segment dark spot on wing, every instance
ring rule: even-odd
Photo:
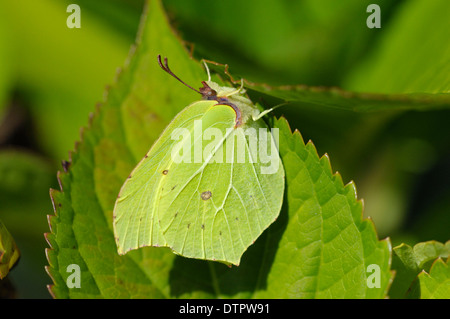
[[[163,175],[167,175],[169,171],[166,169],[167,170],[163,170],[162,173]]]
[[[205,228],[204,224],[202,224],[201,227],[202,230],[206,229]]]
[[[202,193],[201,194],[202,201],[203,200],[205,201],[212,197],[212,193],[210,191],[206,191]]]

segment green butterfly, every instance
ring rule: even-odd
[[[163,64],[159,55],[158,60],[162,69],[193,90],[201,94],[203,99],[188,106],[175,117],[128,177],[121,189],[115,204],[113,216],[115,237],[119,255],[144,246],[169,247],[176,253],[185,257],[217,261],[227,264],[239,265],[241,257],[246,250],[278,216],[282,205],[284,190],[284,170],[277,148],[277,129],[270,130],[261,117],[270,110],[261,113],[244,94],[243,85],[239,88],[223,87],[211,81],[208,68],[208,81],[203,81],[200,89],[196,90],[182,81],[170,70],[166,58]]]

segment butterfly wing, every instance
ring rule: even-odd
[[[131,250],[146,246],[168,246],[160,229],[156,213],[160,194],[163,190],[165,177],[172,166],[176,164],[171,159],[171,150],[177,142],[171,138],[175,129],[181,129],[191,130],[194,126],[194,121],[200,119],[210,107],[217,103],[214,101],[200,101],[190,105],[183,110],[174,118],[148,152],[131,173],[125,182],[120,191],[114,207],[113,218],[114,232],[119,255]]]
[[[199,164],[181,163],[173,167],[166,177],[166,183],[159,203],[158,212],[161,228],[168,246],[175,252],[186,257],[214,260],[237,265],[245,251],[278,216],[281,208],[284,191],[284,170],[272,135],[263,121],[251,122],[238,129],[234,128],[236,115],[231,107],[224,105],[216,105],[202,117],[202,129],[204,134],[218,129],[216,136],[202,145],[203,161]],[[278,165],[276,169],[268,173],[264,171],[259,148],[263,144],[271,147],[272,155],[276,157]],[[259,134],[261,130],[269,134]],[[261,139],[266,139],[264,144]]]
[[[225,263],[238,265],[244,252],[278,216],[281,208],[284,191],[284,170],[273,137],[270,133],[263,136],[259,134],[260,130],[267,132],[268,128],[262,120],[250,121],[239,128],[235,128],[236,114],[232,107],[225,105],[215,105],[216,101],[201,101],[193,104],[178,114],[147,154],[134,170],[121,189],[114,211],[114,227],[119,254],[145,246],[168,246],[176,253],[186,257],[220,261]],[[278,163],[276,169],[269,173],[264,172],[264,165],[260,155],[261,145],[269,145]]]

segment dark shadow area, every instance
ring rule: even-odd
[[[32,116],[29,111],[28,104],[23,96],[22,92],[17,91],[12,94],[11,102],[5,110],[5,114],[0,122],[0,148],[14,147],[15,148],[22,148],[34,151],[39,151],[35,135],[35,130],[32,121]]]
[[[450,178],[450,142],[448,128],[450,110],[438,110],[431,112],[419,112],[409,111],[391,122],[384,135],[380,138],[384,143],[389,142],[398,146],[397,157],[399,176],[408,182],[410,186],[406,200],[406,215],[397,233],[409,233],[414,234],[414,242],[408,243],[413,245],[418,242],[432,240],[443,242],[448,241],[450,233],[448,227],[450,220],[448,212],[450,208],[450,188],[448,182]],[[405,141],[419,141],[419,144],[408,152],[400,152],[405,146]],[[410,169],[411,163],[415,163],[414,169]],[[425,144],[426,148],[418,147]]]
[[[13,299],[17,298],[17,295],[16,290],[12,283],[11,282],[7,276],[6,278],[2,279],[0,279],[0,299]]]

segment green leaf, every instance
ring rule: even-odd
[[[302,85],[293,85],[273,86],[266,84],[254,83],[245,81],[245,87],[254,91],[277,98],[296,106],[304,106],[298,103],[307,103],[323,107],[360,112],[393,111],[418,110],[429,110],[446,109],[450,108],[450,94],[446,93],[435,94],[434,93],[416,93],[394,94],[366,93],[348,91],[340,88],[332,87],[318,87]],[[228,70],[228,65],[224,65],[213,62],[213,69],[219,72],[226,74],[232,83],[239,84],[241,80],[236,80]]]
[[[336,85],[372,46],[376,39],[384,34],[378,30],[373,30],[366,27],[367,14],[366,9],[370,1],[342,0],[338,2],[331,0],[312,0],[290,1],[268,0],[263,1],[253,0],[241,1],[237,0],[215,1],[208,3],[207,11],[215,14],[213,20],[209,14],[204,14],[205,4],[203,0],[180,1],[174,0],[165,0],[164,4],[185,39],[196,44],[194,53],[197,57],[230,63],[234,72],[254,81],[262,82],[269,81],[273,84],[301,83],[311,85]],[[381,6],[383,23],[389,23],[390,12],[398,6],[398,2],[386,0],[379,0],[375,2]]]
[[[431,263],[435,261],[438,258],[448,258],[450,255],[450,240],[444,244],[434,241],[429,241],[427,242],[419,243],[412,247],[406,244],[402,244],[394,248],[393,268],[396,272],[395,279],[389,292],[390,298],[415,298],[419,297],[419,292],[415,286],[417,283],[415,280],[421,271],[429,271]]]
[[[92,11],[89,7],[81,4],[82,27],[78,29],[69,29],[66,25],[66,20],[69,15],[66,10],[70,2],[46,0],[39,1],[24,0],[20,2],[14,1],[2,2],[3,8],[0,13],[0,18],[7,34],[8,51],[7,69],[0,64],[5,73],[9,70],[15,86],[31,114],[35,130],[36,140],[46,153],[56,159],[67,157],[67,150],[73,147],[73,141],[79,137],[79,127],[85,124],[85,119],[94,108],[95,103],[101,99],[105,85],[114,79],[117,65],[121,65],[125,59],[132,40],[108,28]],[[121,10],[122,18],[125,14],[125,10]],[[104,5],[111,10],[112,5]]]
[[[382,25],[383,36],[369,46],[370,50],[362,64],[353,71],[343,70],[346,80],[340,85],[344,88],[301,85],[291,85],[277,86],[247,82],[247,88],[296,104],[301,103],[298,107],[304,107],[303,103],[309,103],[319,106],[362,112],[416,110],[424,111],[450,108],[450,45],[444,32],[429,32],[429,30],[449,30],[450,23],[447,17],[448,1],[442,0],[431,2],[414,0],[401,3],[387,23]],[[364,10],[353,3],[345,8],[347,20],[353,12],[361,25],[366,23],[359,20],[363,16],[357,10]],[[383,20],[389,9],[389,4],[381,3]],[[302,1],[299,5],[308,12],[313,4]],[[327,16],[332,21],[333,13],[325,9],[319,13]],[[328,41],[326,45],[314,51],[329,51]],[[271,63],[276,65],[283,64],[278,59],[271,58]],[[354,37],[365,42],[371,37],[367,33],[363,38]],[[291,65],[289,69],[299,72],[305,68],[298,68]],[[298,59],[312,65],[311,59]],[[337,37],[342,43],[345,33]],[[232,75],[242,73],[233,68]],[[335,58],[340,55],[338,50],[333,53]],[[315,68],[306,66],[307,73]],[[298,50],[305,53],[310,47]],[[326,6],[333,9],[333,3]],[[277,12],[281,9],[274,4]],[[335,61],[338,65],[343,61]],[[354,32],[355,26],[349,32]],[[331,50],[335,49],[331,44]],[[285,20],[289,21],[288,15]]]
[[[288,207],[287,223],[280,240],[267,279],[267,290],[256,293],[257,297],[270,298],[383,298],[386,294],[391,279],[390,266],[390,240],[378,241],[373,223],[369,220],[362,220],[362,202],[357,199],[354,183],[344,185],[339,174],[333,174],[328,156],[319,157],[315,148],[311,141],[305,145],[298,131],[291,133],[286,121],[282,119],[274,122],[274,126],[280,128],[280,153],[286,170],[287,188],[286,202]],[[367,267],[374,264],[380,266],[380,288],[370,288],[367,284],[370,274]],[[274,229],[272,237],[277,233]]]
[[[403,1],[387,25],[382,26],[384,35],[373,47],[362,65],[348,76],[345,87],[352,90],[368,92],[397,93],[411,93],[416,92],[442,94],[448,95],[450,88],[450,43],[448,39],[450,24],[448,13],[450,9],[450,3],[445,0],[427,1],[417,0]]]
[[[344,186],[340,175],[333,173],[327,156],[319,157],[312,143],[304,144],[299,132],[292,133],[285,119],[273,120],[271,126],[280,129],[280,155],[285,167],[287,183],[283,207],[279,217],[244,254],[239,267],[229,268],[221,264],[185,258],[176,255],[166,248],[147,247],[132,251],[123,256],[118,255],[113,234],[112,210],[121,185],[167,124],[179,111],[199,97],[159,69],[156,60],[157,53],[168,56],[171,62],[171,68],[189,84],[200,83],[206,76],[200,64],[190,59],[180,42],[170,30],[159,1],[148,1],[134,53],[117,80],[110,88],[106,102],[97,110],[71,157],[67,173],[58,173],[61,191],[50,191],[56,215],[49,217],[51,232],[45,235],[51,247],[47,252],[49,265],[47,270],[54,283],[49,290],[56,298],[210,298],[219,297],[252,298],[385,298],[391,278],[389,240],[379,241],[372,222],[362,219],[362,203],[358,201],[353,183]],[[81,288],[68,288],[66,282],[70,274],[67,270],[69,264],[79,264],[81,271]],[[373,275],[369,269],[372,264],[379,267]],[[373,289],[367,283],[377,283]]]
[[[11,235],[6,228],[2,221],[0,219],[0,280],[6,277],[6,276],[15,264],[19,258],[20,254],[15,242]]]
[[[421,299],[450,299],[450,269],[449,265],[450,261],[449,257],[446,262],[439,258],[433,264],[431,268],[429,274],[424,271],[419,275],[421,294]]]

